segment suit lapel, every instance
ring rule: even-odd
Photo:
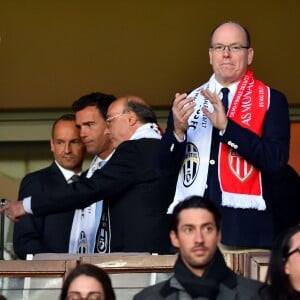
[[[64,176],[54,161],[50,166],[49,168],[50,168],[49,176],[51,176],[48,179],[49,184],[53,185],[54,186],[58,184],[60,185],[64,183],[67,184],[67,181],[66,181]]]

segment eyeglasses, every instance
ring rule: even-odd
[[[119,114],[118,114],[114,116],[110,117],[106,119],[106,124],[109,125],[113,119],[114,120],[116,118],[117,118],[125,114],[126,113],[121,113]]]
[[[209,47],[216,52],[220,53],[225,51],[225,50],[227,47],[230,52],[239,52],[243,49],[249,49],[249,47],[248,46],[244,46],[236,44],[227,45],[221,44],[216,44],[216,45]]]
[[[105,299],[103,294],[99,292],[92,292],[88,293],[87,297],[81,297],[81,296],[80,292],[71,292],[67,295],[66,300],[103,300]]]
[[[300,253],[300,247],[297,248],[289,252],[286,256],[286,258],[287,258],[293,254],[297,252]]]

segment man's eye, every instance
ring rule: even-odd
[[[240,46],[234,45],[229,47],[231,48],[230,49],[234,51],[238,51],[242,48]]]
[[[184,232],[188,233],[192,232],[192,228],[188,227],[187,226],[184,230]]]
[[[218,51],[220,50],[223,50],[224,47],[222,45],[218,45],[213,48]]]
[[[206,226],[203,228],[203,232],[209,233],[209,232],[213,231],[213,227],[211,226]]]

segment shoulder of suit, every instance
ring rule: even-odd
[[[278,90],[271,88],[270,89],[270,98],[272,102],[274,99],[278,100],[276,99],[281,99],[283,101],[287,101],[285,94]]]
[[[160,139],[148,138],[143,138],[139,139],[133,140],[128,140],[123,142],[117,147],[116,151],[125,148],[135,148],[149,146],[155,146],[159,145],[161,140]],[[144,149],[145,151],[145,148]]]
[[[29,173],[24,176],[22,180],[24,181],[25,180],[37,178],[38,179],[44,176],[48,176],[54,169],[53,170],[53,165],[50,165],[50,166],[34,171]],[[58,171],[58,168],[57,169]]]

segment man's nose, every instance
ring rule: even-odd
[[[80,130],[80,137],[83,138],[87,136],[87,128],[83,127],[81,127]]]
[[[201,229],[199,229],[195,231],[195,237],[194,235],[195,242],[200,243],[202,243],[204,240],[203,235],[203,231],[202,233]]]
[[[111,132],[108,126],[107,125],[104,131],[105,136],[106,135],[110,135]]]
[[[71,152],[71,148],[69,143],[65,143],[64,150],[65,153],[70,153]]]
[[[230,46],[226,46],[224,50],[223,51],[223,56],[227,56],[226,57],[231,55],[231,51],[229,47]]]

